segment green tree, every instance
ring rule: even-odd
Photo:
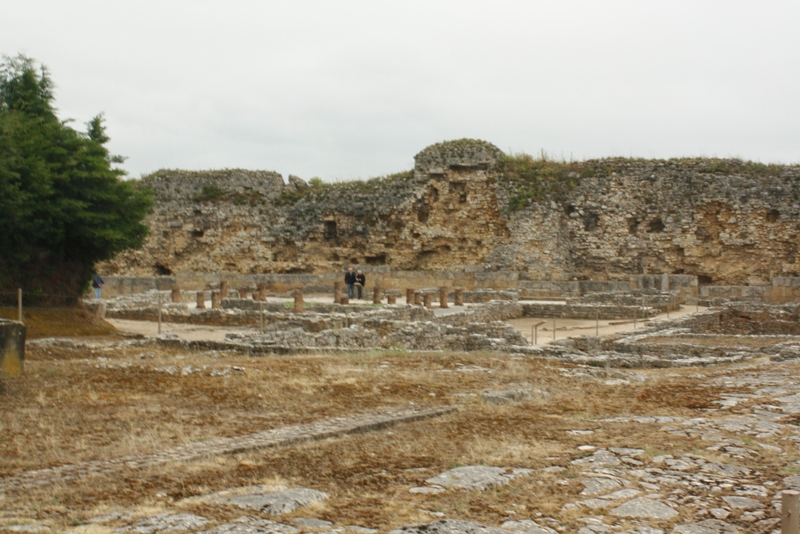
[[[77,131],[58,118],[54,106],[53,84],[46,68],[21,55],[14,58],[5,57],[0,67],[0,292],[22,287],[29,294],[67,294],[76,298],[86,289],[96,262],[108,259],[124,249],[141,246],[149,230],[142,222],[152,203],[152,193],[137,182],[123,180],[124,171],[115,166],[124,159],[110,154],[105,145],[109,140],[104,127],[102,114],[88,122],[86,132]]]

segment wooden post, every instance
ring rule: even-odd
[[[22,288],[18,288],[18,321],[23,324],[23,309],[22,292]]]
[[[218,291],[212,291],[211,294],[211,305],[212,309],[218,309],[221,307],[221,303],[220,294]]]
[[[264,331],[263,326],[263,302],[259,302],[259,332],[263,334]]]
[[[440,287],[439,291],[440,303],[440,308],[449,308],[448,303],[448,288],[444,287]]]
[[[161,335],[162,329],[162,299],[160,291],[158,294],[158,335]]]
[[[373,304],[380,304],[382,299],[381,296],[381,292],[380,288],[377,284],[374,288],[373,293]]]
[[[798,513],[800,509],[800,492],[793,490],[785,490],[782,492],[781,505],[781,534],[797,534],[800,530],[800,517]]]
[[[228,282],[226,281],[221,281],[220,284],[219,295],[220,293],[220,299],[224,299],[228,297]]]
[[[181,301],[181,290],[178,288],[173,288],[171,291],[171,302],[176,303],[182,302]]]
[[[541,321],[532,325],[532,331],[533,343],[534,345],[538,345],[538,327],[545,324],[547,322],[545,321]]]
[[[198,291],[197,294],[197,306],[195,306],[199,309],[205,309],[205,296],[203,291]]]
[[[462,306],[464,305],[463,296],[463,290],[461,289],[457,289],[455,290],[454,301],[454,305],[457,306]]]
[[[556,338],[556,319],[554,315],[553,320],[553,339],[555,342]]]
[[[415,292],[413,288],[407,288],[406,291],[406,303],[407,305],[411,305],[416,303]]]
[[[294,313],[302,313],[303,311],[304,300],[303,293],[302,289],[298,289],[294,291]]]
[[[599,337],[599,310],[596,309],[596,337]]]
[[[634,330],[636,330],[637,326],[637,322],[638,308],[637,306],[634,306]]]

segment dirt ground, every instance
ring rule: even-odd
[[[78,337],[98,345],[88,348],[34,347],[27,351],[24,376],[0,381],[0,476],[6,477],[32,470],[94,460],[104,460],[338,416],[413,405],[460,405],[456,414],[370,433],[150,468],[126,470],[110,475],[6,493],[0,497],[0,517],[25,517],[49,522],[61,531],[79,527],[98,515],[131,510],[154,512],[175,508],[219,521],[238,518],[241,510],[206,505],[186,498],[253,484],[281,484],[319,489],[332,497],[304,514],[342,524],[368,525],[382,531],[444,515],[490,524],[535,514],[556,517],[571,532],[577,532],[590,510],[561,511],[582,489],[576,469],[569,464],[590,433],[593,446],[641,447],[647,459],[666,454],[706,453],[704,438],[666,434],[655,424],[628,425],[608,418],[662,415],[693,420],[707,416],[716,399],[743,391],[739,383],[709,383],[708,376],[696,369],[635,371],[603,371],[590,375],[574,366],[498,353],[410,353],[402,351],[353,354],[249,357],[240,354],[108,344],[113,337]],[[483,492],[448,492],[436,495],[413,494],[408,489],[449,468],[474,464],[535,468],[564,465],[564,474],[525,479],[511,486]],[[500,406],[481,401],[481,391],[520,388],[533,392],[526,400]],[[777,478],[794,457],[767,455],[758,458],[759,473]],[[170,324],[183,336],[194,336],[211,329]],[[113,321],[119,328],[143,333],[150,325]],[[557,333],[581,332],[595,325],[577,321]],[[782,445],[777,437],[760,440],[768,446]],[[614,331],[633,326],[607,323],[605,327]],[[787,372],[797,373],[797,365],[787,365]],[[719,371],[736,375],[736,367]]]

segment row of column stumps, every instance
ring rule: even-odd
[[[416,291],[412,288],[406,288],[406,304],[415,305],[423,305],[427,308],[433,308],[433,293]],[[251,292],[248,288],[239,288],[239,297],[245,300],[250,292],[253,300],[267,302],[267,284],[259,283],[256,290]],[[221,281],[219,291],[211,291],[211,309],[221,309],[221,300],[228,297],[229,290],[228,281]],[[334,303],[343,304],[349,304],[349,299],[343,290],[344,286],[343,282],[337,281],[334,285]],[[304,306],[304,295],[302,289],[295,289],[294,294],[294,313],[302,313]],[[439,308],[449,308],[448,298],[449,292],[448,287],[439,287]],[[205,291],[199,290],[196,294],[196,308],[205,310]],[[373,290],[373,304],[381,304],[383,295],[380,286],[375,286]],[[172,288],[171,293],[171,302],[177,303],[182,301],[181,288]],[[463,307],[463,289],[455,289],[454,305]],[[396,305],[396,295],[389,293],[387,297],[387,304]]]

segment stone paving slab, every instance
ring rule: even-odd
[[[0,492],[50,485],[59,482],[110,474],[123,469],[137,469],[151,467],[173,462],[183,462],[205,457],[226,454],[233,454],[265,448],[283,446],[387,428],[397,424],[413,422],[440,416],[458,411],[459,406],[436,406],[404,408],[343,417],[337,417],[306,424],[287,426],[247,435],[228,438],[222,438],[195,443],[149,454],[130,455],[105,461],[86,462],[24,472],[18,475],[0,479]]]

